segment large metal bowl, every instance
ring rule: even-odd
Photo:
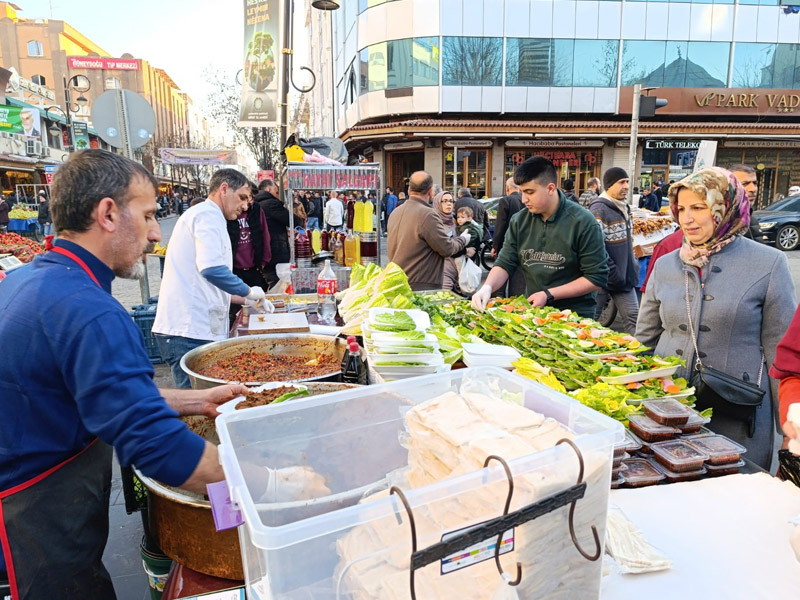
[[[317,358],[325,354],[332,354],[336,360],[334,370],[314,377],[295,381],[328,381],[337,379],[340,374],[339,364],[344,355],[346,344],[345,339],[337,338],[334,343],[330,336],[307,334],[266,334],[233,338],[207,344],[190,351],[181,358],[180,367],[188,374],[193,389],[205,389],[218,386],[230,382],[225,380],[202,375],[198,372],[222,359],[234,357],[250,351],[303,357],[308,359]],[[273,379],[266,379],[262,381],[244,382],[248,385],[258,385],[277,380]]]

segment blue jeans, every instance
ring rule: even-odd
[[[319,227],[319,219],[316,217],[308,217],[307,222],[307,229],[309,230],[318,229]]]
[[[182,357],[191,350],[200,346],[210,343],[210,340],[202,340],[177,336],[172,336],[159,334],[155,334],[156,339],[162,359],[169,365],[171,370],[173,381],[176,387],[180,389],[191,389],[191,385],[189,377],[181,368],[180,363]]]

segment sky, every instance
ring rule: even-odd
[[[236,86],[235,77],[243,62],[244,2],[239,0],[141,0],[120,2],[116,0],[13,0],[22,10],[17,14],[28,19],[62,19],[116,58],[127,52],[137,58],[146,59],[155,67],[164,69],[181,89],[188,94],[197,106],[205,106],[208,90],[203,70],[208,68],[222,70],[230,79],[230,84]],[[299,14],[295,19],[295,40],[306,39],[297,34],[303,20]],[[305,48],[296,48],[296,55],[305,53]]]

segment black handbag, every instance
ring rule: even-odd
[[[762,356],[757,385],[703,364],[700,358],[695,331],[692,320],[689,298],[689,275],[685,272],[685,285],[687,312],[690,333],[695,352],[695,363],[692,384],[695,388],[696,404],[701,411],[712,407],[714,415],[723,415],[747,423],[749,437],[753,437],[755,430],[755,420],[756,410],[762,403],[766,392],[761,388],[764,366],[764,361]]]

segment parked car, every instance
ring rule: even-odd
[[[497,215],[497,210],[499,202],[500,197],[494,197],[490,198],[487,198],[479,200],[484,206],[487,212],[489,220],[489,231],[492,238],[494,234],[494,228]]]
[[[762,210],[754,211],[754,216],[759,220],[760,236],[756,240],[769,244],[775,244],[777,248],[786,251],[795,250],[800,242],[800,195],[793,195],[778,201]]]

